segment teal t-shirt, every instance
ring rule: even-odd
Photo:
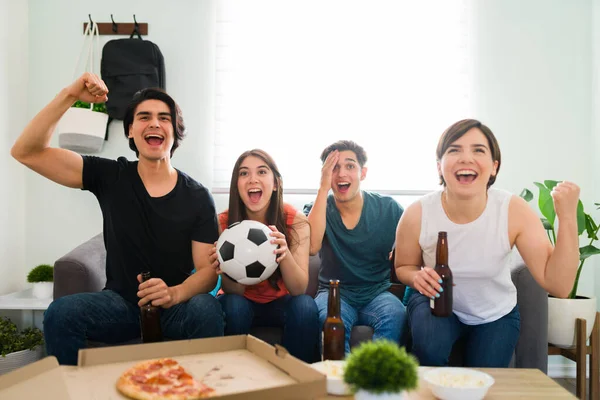
[[[392,198],[375,193],[362,191],[364,202],[359,223],[352,229],[346,229],[336,205],[334,197],[330,195],[327,200],[326,221],[326,229],[320,253],[321,265],[319,276],[319,289],[327,289],[330,279],[340,279],[340,292],[342,299],[355,308],[359,308],[365,305],[378,295],[391,287],[390,278],[391,266],[389,258],[389,254],[394,245],[396,228],[403,211],[402,207]],[[306,215],[311,210],[312,203],[304,208]]]

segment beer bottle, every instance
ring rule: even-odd
[[[141,339],[143,343],[159,342],[163,340],[160,318],[160,307],[153,306],[150,301],[140,308]],[[142,272],[142,281],[144,282],[150,279],[150,272]]]
[[[451,270],[448,264],[448,252],[447,233],[442,231],[438,233],[438,237],[436,253],[436,263],[434,270],[440,277],[442,280],[441,286],[444,290],[440,293],[440,296],[430,300],[431,311],[434,316],[441,317],[447,317],[452,314],[453,304],[453,279]]]
[[[323,360],[343,360],[345,355],[345,330],[343,322],[341,318],[341,304],[339,288],[339,280],[330,280],[328,302],[328,311],[326,320],[323,327]]]

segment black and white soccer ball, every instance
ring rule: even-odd
[[[278,267],[274,251],[278,246],[269,242],[273,239],[269,234],[273,231],[259,221],[248,220],[233,224],[223,231],[218,240],[216,247],[221,270],[231,279],[243,285],[254,285],[268,279]]]

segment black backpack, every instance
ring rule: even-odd
[[[150,87],[157,87],[165,89],[165,75],[164,58],[158,46],[150,41],[144,40],[138,35],[138,39],[133,39],[134,32],[129,39],[118,39],[109,41],[103,46],[101,64],[101,75],[109,90],[107,103],[106,103],[109,120],[116,119],[123,120],[127,106],[136,92],[142,89]]]

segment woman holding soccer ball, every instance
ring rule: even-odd
[[[255,220],[268,226],[272,230],[271,241],[279,246],[276,252],[279,266],[267,280],[251,286],[245,286],[230,279],[220,270],[215,247],[210,255],[213,264],[222,278],[222,295],[218,297],[225,315],[225,335],[247,334],[253,326],[279,326],[283,328],[282,344],[292,355],[306,362],[314,361],[318,341],[319,329],[318,311],[313,298],[305,294],[308,281],[309,247],[310,228],[306,217],[289,204],[283,202],[282,178],[272,157],[262,150],[254,149],[241,154],[234,165],[230,187],[229,209],[219,215],[220,232],[233,223],[245,220]]]

